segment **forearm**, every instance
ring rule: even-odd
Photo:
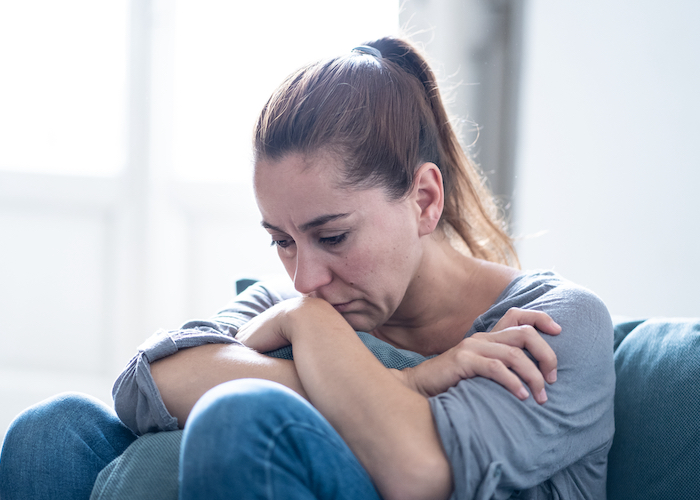
[[[293,361],[272,358],[236,344],[208,344],[202,346],[185,349],[151,364],[151,374],[161,394],[164,403],[170,414],[178,419],[179,427],[183,427],[194,405],[204,393],[215,386],[228,381],[243,378],[257,378],[274,381],[283,384],[308,399],[299,379]]]
[[[425,397],[409,389],[368,351],[348,324],[333,310],[319,303],[319,308],[300,316],[300,321],[294,323],[292,338],[298,375],[311,401],[338,431],[370,474],[384,498],[447,498],[452,490],[451,471],[434,424],[428,401]]]

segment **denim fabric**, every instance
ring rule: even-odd
[[[195,406],[185,427],[181,448],[180,469],[180,500],[209,499],[322,499],[365,500],[380,499],[370,478],[346,444],[320,413],[294,392],[276,383],[254,379],[244,379],[224,383],[205,394]]]
[[[100,401],[89,396],[72,393],[64,393],[41,402],[27,409],[15,419],[7,433],[0,458],[0,499],[5,500],[88,500],[98,473],[109,463],[121,454],[137,437],[120,422],[115,413]]]

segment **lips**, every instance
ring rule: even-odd
[[[352,304],[355,301],[350,301],[348,302],[342,303],[332,304],[335,309],[340,313],[346,312],[350,309]]]

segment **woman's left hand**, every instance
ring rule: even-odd
[[[479,376],[493,380],[503,386],[521,400],[527,399],[529,395],[522,382],[528,385],[536,401],[541,404],[547,400],[545,382],[552,384],[556,381],[557,358],[554,352],[538,331],[550,335],[558,335],[562,328],[544,312],[513,308],[506,313],[490,332],[480,332],[464,339],[457,346],[415,367],[393,373],[408,386],[427,397],[442,393],[462,380]],[[535,362],[525,355],[526,349],[533,357]]]

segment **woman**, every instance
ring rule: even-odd
[[[255,129],[255,191],[262,218],[297,292],[286,292],[271,284],[255,287],[212,323],[198,322],[150,340],[115,384],[115,406],[121,419],[136,433],[185,427],[180,464],[181,498],[509,498],[605,498],[605,462],[613,434],[613,398],[612,327],[605,306],[592,294],[550,273],[524,273],[515,268],[517,257],[477,173],[458,144],[445,113],[433,75],[422,57],[406,42],[388,37],[355,49],[351,54],[304,68],[284,82],[264,107]],[[376,359],[394,359],[403,370],[389,370]],[[294,359],[283,359],[293,349]]]

